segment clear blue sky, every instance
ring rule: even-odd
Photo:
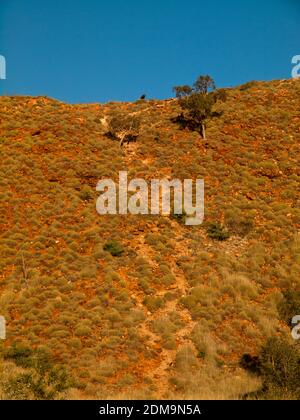
[[[152,98],[164,98],[172,96],[173,85],[192,83],[199,74],[210,74],[219,86],[233,86],[253,79],[267,80],[291,77],[291,57],[300,53],[300,0],[96,0],[0,0],[0,54],[7,58],[7,80],[0,80],[0,93],[35,95],[46,95],[68,102],[105,102],[109,100],[135,100],[143,93]]]

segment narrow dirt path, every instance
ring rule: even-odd
[[[175,221],[171,221],[172,225],[173,231],[177,233],[174,243],[174,251],[167,262],[175,279],[174,286],[162,288],[157,292],[157,296],[164,297],[166,293],[171,291],[177,294],[179,297],[166,301],[164,307],[152,313],[148,311],[143,302],[145,295],[141,292],[135,293],[136,305],[143,310],[146,315],[145,321],[139,326],[139,333],[146,338],[147,346],[160,350],[159,359],[155,367],[151,371],[146,372],[146,376],[151,380],[156,389],[156,396],[159,398],[167,398],[170,393],[170,387],[169,380],[172,369],[175,363],[178,350],[187,345],[193,348],[195,347],[190,337],[196,323],[191,317],[190,312],[179,305],[179,298],[187,294],[189,289],[189,285],[183,272],[175,262],[182,256],[188,256],[188,241],[184,239],[184,227],[182,227]],[[176,349],[163,349],[161,336],[153,331],[152,326],[155,321],[166,318],[171,312],[178,312],[184,324],[175,334]],[[139,256],[143,257],[153,269],[157,268],[157,263],[155,260],[155,253],[151,246],[147,244],[143,232],[130,244],[135,247]],[[138,149],[138,144],[132,144],[124,148],[124,162],[130,170]]]
[[[166,302],[164,307],[152,313],[147,310],[143,303],[144,299],[144,295],[140,293],[136,295],[137,304],[147,315],[145,321],[139,326],[139,332],[145,337],[147,337],[147,344],[153,348],[160,346],[160,354],[158,364],[152,371],[147,373],[147,376],[155,386],[157,390],[157,396],[161,398],[167,398],[170,391],[169,386],[169,379],[172,368],[174,366],[177,352],[184,346],[188,345],[194,348],[194,345],[190,337],[196,322],[192,320],[190,313],[185,308],[179,307],[178,298]],[[182,320],[185,325],[175,333],[176,349],[166,349],[162,347],[162,340],[160,335],[155,333],[152,328],[153,322],[166,318],[171,312],[178,312]],[[187,281],[181,269],[176,264],[175,258],[182,256],[175,246],[174,257],[169,263],[172,274],[175,278],[175,282],[171,289],[166,287],[157,292],[157,296],[163,297],[168,291],[177,292],[179,297],[186,295],[189,288]],[[147,261],[150,266],[155,267],[154,256],[155,254],[151,247],[145,242],[144,238],[139,238],[139,254]]]

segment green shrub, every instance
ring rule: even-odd
[[[268,340],[266,344],[262,349],[259,357],[255,357],[248,355],[243,356],[241,363],[243,367],[261,376],[263,383],[262,389],[251,395],[247,395],[246,398],[267,399],[300,399],[300,353],[299,348],[296,343],[291,344],[281,338],[273,337]]]
[[[215,223],[208,225],[207,231],[209,238],[215,240],[219,241],[223,241],[227,240],[230,236],[230,235],[223,225],[222,227],[222,225]]]
[[[6,353],[4,358],[13,360],[17,366],[27,369],[25,373],[20,373],[3,384],[4,391],[9,399],[27,399],[31,398],[39,400],[51,400],[57,398],[59,394],[67,389],[71,386],[71,382],[68,376],[66,369],[53,363],[48,353],[41,350],[35,350],[15,344]]]
[[[24,368],[28,368],[33,366],[33,356],[34,354],[33,350],[27,347],[14,343],[12,347],[5,353],[4,358],[6,359],[10,359],[14,361],[16,365]]]
[[[163,307],[164,303],[163,299],[159,297],[151,296],[147,296],[144,300],[143,302],[149,311],[154,312],[162,307]]]
[[[284,292],[283,293],[283,298],[281,302],[279,303],[278,308],[281,319],[284,320],[290,327],[293,317],[300,314],[300,291],[288,290]]]
[[[254,226],[254,221],[252,215],[244,215],[242,211],[238,209],[234,209],[228,210],[225,215],[225,224],[231,234],[235,234],[239,236],[243,237],[250,233]]]
[[[176,355],[175,366],[178,371],[183,373],[186,372],[199,368],[199,366],[197,358],[194,353],[193,349],[189,346],[185,346],[178,351]]]
[[[124,252],[124,250],[123,246],[116,241],[113,240],[106,243],[103,248],[105,252],[106,251],[109,252],[112,256],[116,257],[120,257]]]
[[[94,193],[92,189],[88,186],[87,185],[83,187],[79,194],[80,199],[84,201],[88,201],[93,199]]]
[[[300,397],[300,357],[299,348],[294,344],[290,344],[282,339],[275,337],[268,340],[268,341],[261,353],[261,372],[264,378],[265,385],[269,386],[273,385],[280,388],[294,392]]]
[[[75,330],[75,335],[76,335],[80,337],[86,337],[90,336],[92,332],[91,328],[85,325],[79,325]]]
[[[178,223],[183,224],[185,225],[187,217],[188,217],[187,213],[183,210],[184,211],[180,214],[171,213],[173,214],[171,214],[173,219],[175,219]]]
[[[37,370],[26,373],[19,374],[8,381],[4,383],[3,387],[8,399],[24,399],[26,400],[32,397],[37,400],[52,400],[58,397],[59,394],[69,388],[70,386],[66,370],[60,367],[55,367],[45,370]]]

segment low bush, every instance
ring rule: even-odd
[[[103,250],[109,252],[112,256],[116,257],[120,257],[124,252],[124,250],[123,246],[116,241],[114,240],[108,242],[104,245]]]
[[[291,344],[284,339],[276,337],[271,337],[262,349],[259,356],[244,355],[241,360],[241,366],[252,372],[257,374],[262,378],[263,384],[262,388],[256,393],[244,396],[247,400],[249,398],[260,399],[300,399],[300,353],[299,348],[296,343]]]
[[[29,348],[15,344],[5,353],[5,359],[13,360],[16,365],[26,369],[24,373],[20,373],[3,384],[4,391],[8,399],[24,399],[51,400],[59,398],[60,394],[71,386],[71,382],[69,378],[66,370],[62,367],[54,364],[47,352],[40,350],[33,350]]]
[[[283,320],[290,326],[292,322],[293,317],[297,316],[295,315],[300,315],[300,291],[290,290],[286,290],[288,291],[283,292],[283,297],[282,301],[278,304],[278,309],[281,319]]]
[[[225,229],[225,227],[217,223],[213,223],[208,226],[207,231],[209,238],[215,240],[219,241],[223,241],[227,240],[230,236],[229,232]]]
[[[226,226],[231,234],[235,234],[242,237],[248,235],[253,228],[254,226],[254,221],[252,215],[247,215],[243,214],[243,212],[235,208],[236,209],[229,210],[226,212],[225,217],[225,222]]]
[[[91,187],[90,187],[86,185],[80,190],[79,195],[80,199],[84,201],[88,201],[93,199],[94,193]]]
[[[144,300],[143,302],[144,304],[150,312],[154,312],[164,306],[164,302],[162,298],[153,296],[147,296]]]

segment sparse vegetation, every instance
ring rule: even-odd
[[[283,298],[278,305],[279,313],[281,318],[285,321],[287,325],[291,326],[292,320],[295,316],[300,314],[300,291],[296,290],[287,290],[283,292]]]
[[[69,105],[46,98],[1,97],[0,139],[1,143],[1,258],[0,314],[7,319],[7,339],[1,343],[1,352],[4,356],[16,340],[25,353],[0,359],[0,398],[101,398],[134,396],[150,398],[260,398],[297,398],[293,374],[286,369],[284,352],[295,366],[291,351],[296,351],[297,343],[268,343],[269,337],[283,338],[290,334],[291,318],[298,313],[300,282],[300,210],[300,160],[299,110],[300,82],[295,80],[253,83],[246,88],[226,89],[227,102],[215,101],[211,112],[218,112],[218,118],[205,118],[208,142],[200,140],[198,133],[171,123],[183,111],[178,100],[143,100],[132,103],[110,103],[103,105]],[[184,218],[157,216],[98,216],[95,207],[97,181],[106,178],[117,180],[119,170],[128,170],[129,178],[158,179],[171,178],[188,179],[205,178],[205,225],[192,227],[184,225]],[[120,139],[106,135],[110,118],[120,113],[139,119],[138,141],[120,153]],[[32,359],[29,350],[46,352],[52,368],[41,376],[34,366],[21,367],[16,359]],[[250,372],[240,368],[239,361],[245,353],[265,361],[264,375]],[[73,386],[64,391],[49,380],[51,369],[64,366]],[[276,361],[278,376],[272,371],[268,354]],[[218,94],[212,88],[207,94]]]

